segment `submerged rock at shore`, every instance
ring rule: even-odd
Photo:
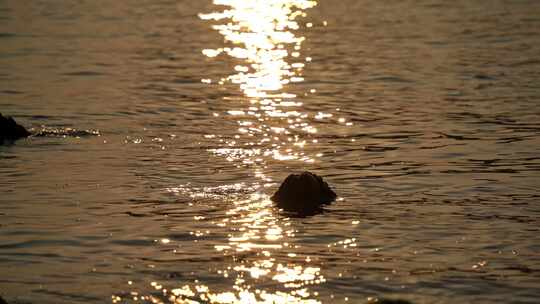
[[[25,138],[30,136],[35,137],[73,137],[77,138],[91,136],[101,136],[100,132],[97,130],[80,130],[72,128],[55,128],[42,126],[42,128],[38,130],[32,129],[28,130],[19,124],[11,117],[3,116],[0,112],[0,145],[11,143],[21,138]]]
[[[12,117],[5,117],[0,112],[0,144],[9,141],[14,141],[18,139],[27,137],[32,134],[22,126],[17,123]]]
[[[321,177],[310,172],[303,172],[299,174],[292,174],[287,177],[276,192],[270,199],[275,202],[278,207],[286,211],[305,214],[314,213],[322,208],[323,205],[329,204],[336,199],[337,195]]]

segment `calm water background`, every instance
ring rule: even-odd
[[[276,157],[272,136],[240,127],[291,127],[294,122],[253,104],[265,98],[249,96],[235,81],[220,80],[236,73],[243,60],[222,54],[214,58],[203,55],[202,50],[222,48],[231,43],[211,27],[221,22],[202,19],[199,14],[223,11],[225,7],[206,1],[0,1],[0,110],[28,127],[99,129],[102,136],[74,137],[34,137],[0,148],[0,295],[14,303],[101,303],[115,301],[130,303],[153,297],[167,303],[174,288],[181,299],[225,301],[227,295],[270,295],[290,301],[365,302],[368,297],[404,298],[419,303],[537,303],[540,297],[540,1],[390,1],[322,0],[314,7],[301,10],[308,16],[298,19],[299,29],[289,29],[297,37],[305,37],[297,58],[290,57],[294,44],[283,46],[289,53],[286,62],[303,61],[302,78],[278,89],[285,101],[293,101],[301,127],[317,128],[315,133],[291,128],[293,142],[307,140],[305,146],[292,144],[283,138],[282,157]],[[295,219],[272,208],[266,197],[289,172],[310,170],[325,177],[341,198],[321,215]]]

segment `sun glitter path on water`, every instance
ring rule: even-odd
[[[198,281],[169,289],[157,282],[152,282],[151,286],[157,292],[152,295],[143,294],[133,290],[128,297],[135,301],[149,301],[153,303],[304,303],[316,304],[321,302],[317,299],[318,293],[309,289],[310,286],[320,284],[326,281],[319,267],[313,263],[310,257],[302,254],[293,241],[296,232],[292,226],[288,218],[278,218],[272,207],[272,203],[267,196],[255,193],[243,200],[235,201],[232,209],[227,212],[227,216],[214,223],[230,231],[228,239],[224,243],[215,245],[215,250],[222,253],[224,257],[224,266],[216,273],[222,276],[224,280],[232,282],[229,290],[213,291],[210,286]],[[126,296],[122,297],[116,295],[112,297],[114,303],[121,303],[126,300]],[[159,241],[163,246],[168,245],[173,241],[168,239]]]
[[[300,53],[302,43],[306,38],[295,35],[295,31],[300,28],[299,19],[307,14],[303,11],[316,5],[315,1],[298,0],[252,1],[221,0],[213,3],[230,7],[222,12],[199,15],[204,20],[221,23],[212,25],[224,38],[229,47],[203,50],[203,54],[209,57],[216,57],[224,53],[240,62],[234,67],[234,74],[220,80],[220,84],[227,82],[238,84],[249,104],[243,108],[230,110],[225,114],[232,116],[238,123],[238,133],[234,138],[223,140],[223,147],[210,151],[229,160],[248,165],[265,163],[268,158],[280,161],[294,160],[308,162],[313,162],[316,156],[304,154],[304,146],[316,141],[312,136],[318,130],[308,122],[308,114],[302,112],[302,103],[296,100],[296,95],[286,92],[286,85],[304,81],[302,74],[305,65],[311,58],[301,58]]]
[[[211,58],[224,54],[238,61],[233,74],[220,80],[220,85],[229,82],[238,85],[246,100],[242,100],[243,107],[230,109],[225,114],[238,121],[238,131],[234,138],[222,139],[220,146],[209,151],[238,165],[251,166],[260,182],[268,182],[260,169],[268,160],[314,162],[314,156],[307,156],[303,150],[309,139],[318,130],[308,123],[308,119],[324,119],[332,115],[318,112],[309,118],[295,95],[287,92],[287,87],[303,81],[302,72],[305,65],[311,58],[300,59],[301,45],[305,38],[296,36],[294,32],[300,28],[299,19],[307,14],[303,11],[316,5],[315,1],[297,0],[253,1],[215,0],[214,4],[229,7],[221,12],[200,15],[201,19],[216,23],[212,26],[222,35],[229,47],[203,50],[203,54]],[[220,220],[210,220],[212,224],[229,233],[227,239],[213,241],[216,252],[224,257],[215,274],[230,285],[225,288],[206,282],[183,283],[175,288],[168,289],[155,281],[151,285],[157,292],[153,295],[130,294],[134,298],[160,303],[320,303],[317,292],[310,287],[326,282],[319,266],[295,244],[295,230],[290,220],[276,213],[267,194],[253,193],[241,199],[224,197],[232,206]],[[168,192],[175,193],[186,191],[201,192],[204,197],[208,197],[207,191],[193,189],[171,188]],[[174,241],[168,239],[157,242],[163,246],[174,246]],[[193,235],[202,239],[206,233],[194,230]],[[203,78],[203,82],[211,84],[212,80]],[[208,138],[218,138],[219,136],[208,134]],[[122,300],[113,297],[113,303]],[[232,101],[226,97],[223,102]]]

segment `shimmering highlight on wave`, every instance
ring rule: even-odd
[[[255,1],[220,0],[213,3],[229,7],[223,11],[198,15],[204,20],[216,23],[212,27],[221,34],[228,45],[217,49],[204,49],[203,54],[210,58],[226,54],[239,62],[234,68],[234,73],[218,81],[222,85],[226,82],[237,84],[249,102],[244,109],[231,109],[226,113],[235,117],[239,124],[238,133],[234,139],[224,140],[225,148],[210,150],[216,154],[226,157],[229,161],[237,161],[245,165],[262,164],[269,158],[281,161],[295,161],[313,162],[316,156],[307,156],[302,149],[309,141],[304,137],[317,132],[316,128],[307,122],[308,115],[302,111],[303,103],[298,101],[295,94],[287,92],[287,85],[305,81],[302,75],[306,62],[311,61],[309,57],[302,59],[300,51],[305,37],[296,35],[301,26],[298,20],[307,15],[304,11],[316,5],[316,1],[297,0]],[[202,81],[211,84],[211,80],[203,79]]]
[[[222,228],[229,228],[230,233],[226,243],[214,245],[216,250],[234,261],[232,265],[224,267],[216,272],[226,280],[232,280],[231,290],[223,291],[213,291],[212,287],[201,282],[193,284],[186,284],[169,290],[157,282],[152,282],[151,286],[156,290],[161,291],[162,296],[150,295],[142,295],[137,292],[131,292],[130,297],[134,300],[138,299],[158,303],[313,303],[321,303],[316,298],[317,292],[310,291],[309,286],[323,283],[327,280],[321,273],[321,268],[308,257],[293,252],[298,246],[291,242],[295,235],[295,231],[288,218],[279,218],[268,196],[263,194],[255,193],[245,199],[234,201],[231,209],[226,214],[227,216],[215,224]],[[271,289],[256,287],[263,280],[269,281],[278,286]],[[287,254],[288,259],[287,263],[280,262],[279,258],[274,255]],[[114,295],[112,303],[119,303],[123,300],[121,296]],[[170,239],[160,239],[161,244],[169,244]],[[238,257],[243,254],[243,258]]]

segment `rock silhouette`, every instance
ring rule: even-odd
[[[323,205],[329,204],[336,199],[337,195],[320,176],[317,175],[310,172],[303,172],[299,174],[292,174],[287,177],[276,192],[271,198],[279,208],[287,211],[305,214],[315,213],[322,208]]]
[[[0,144],[7,141],[14,141],[18,139],[27,137],[32,134],[22,126],[15,122],[14,118],[8,117],[4,117],[0,112]]]

